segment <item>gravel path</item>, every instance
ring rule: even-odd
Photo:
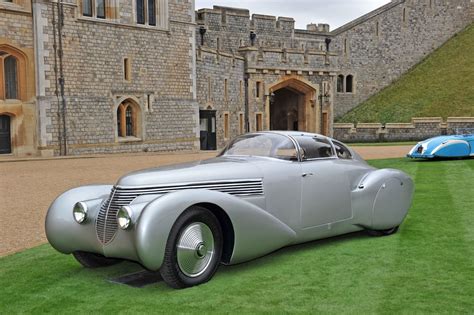
[[[185,162],[209,158],[215,156],[215,152],[210,153],[177,154],[155,155],[118,155],[99,157],[40,159],[34,159],[18,161],[2,158],[0,160],[0,257],[45,243],[46,239],[44,232],[44,221],[47,209],[56,196],[71,188],[88,184],[112,184],[122,175],[130,171],[170,164]],[[365,159],[372,159],[402,157],[409,151],[410,146],[396,146],[392,147],[354,147]]]

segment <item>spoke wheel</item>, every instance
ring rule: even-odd
[[[205,224],[201,222],[193,223],[186,228],[179,239],[177,246],[177,260],[179,268],[186,276],[193,277],[198,277],[206,270],[211,262],[214,255],[214,238],[211,229]]]
[[[221,260],[223,244],[223,240],[222,231],[219,222],[212,212],[202,207],[193,206],[182,214],[174,224],[167,241],[164,260],[160,270],[163,280],[169,285],[174,288],[185,288],[201,284],[210,280],[216,271]]]

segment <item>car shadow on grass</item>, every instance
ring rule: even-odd
[[[263,266],[308,250],[332,246],[345,242],[369,237],[365,231],[360,231],[347,234],[291,246],[283,248],[263,256],[247,262],[235,265],[221,265],[218,271],[219,274],[230,274],[248,271]],[[110,274],[104,279],[109,282],[120,285],[126,285],[135,288],[146,288],[158,285],[164,284],[159,272],[148,271],[138,264],[129,260],[116,267],[118,273],[110,277]]]

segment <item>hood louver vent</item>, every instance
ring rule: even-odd
[[[118,229],[116,217],[118,211],[122,206],[129,205],[136,197],[144,195],[159,195],[183,190],[198,189],[203,189],[217,191],[237,196],[248,196],[263,195],[263,183],[262,179],[257,179],[253,180],[243,180],[233,181],[211,182],[190,183],[147,187],[123,187],[117,186],[113,188],[110,197],[102,205],[99,212],[96,223],[96,230],[99,241],[105,246],[112,241]]]

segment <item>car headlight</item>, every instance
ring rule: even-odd
[[[74,205],[73,210],[73,216],[75,220],[78,224],[81,224],[85,222],[87,218],[87,214],[88,210],[87,205],[83,202],[78,202]]]
[[[117,214],[117,223],[119,227],[123,230],[126,230],[130,228],[132,224],[132,212],[130,207],[126,206],[120,208]]]

